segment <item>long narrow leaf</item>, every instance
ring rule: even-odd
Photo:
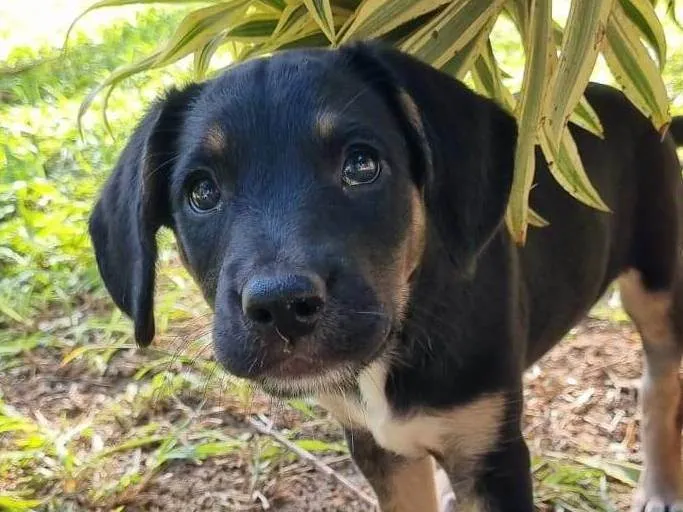
[[[529,214],[528,221],[529,225],[540,228],[548,226],[551,223],[543,217],[538,213],[531,208],[529,208]]]
[[[251,15],[246,19],[229,30],[230,39],[234,41],[240,41],[252,43],[261,42],[267,42],[272,36],[273,32],[277,26],[277,19],[268,14],[264,14],[260,15]]]
[[[566,126],[566,122],[580,100],[588,83],[600,49],[600,40],[603,36],[605,28],[614,0],[572,0],[569,16],[564,35],[558,67],[551,85],[552,92],[548,96],[548,119],[550,124],[552,138],[550,142],[557,146]]]
[[[265,53],[287,47],[293,47],[303,44],[312,37],[320,36],[320,29],[317,23],[313,19],[305,5],[290,5],[283,13],[279,23],[270,39],[262,49]],[[343,23],[341,15],[337,13],[334,14],[335,22]],[[325,45],[329,44],[329,41],[321,43]]]
[[[571,196],[587,205],[602,211],[609,211],[609,207],[604,202],[588,178],[575,143],[569,131],[564,132],[558,146],[550,138],[554,136],[545,125],[540,134],[541,146],[547,160],[549,170],[555,179]]]
[[[4,510],[11,512],[32,511],[44,503],[44,500],[34,499],[29,499],[4,492],[0,496],[0,510]]]
[[[402,49],[407,52],[438,68],[447,62],[471,40],[475,37],[486,23],[500,12],[504,0],[493,0],[489,2],[471,2],[467,0],[455,0],[434,19],[403,44]]]
[[[210,64],[210,61],[216,51],[225,41],[227,33],[223,32],[213,37],[210,41],[197,51],[195,52],[193,66],[195,79],[199,81],[204,79]]]
[[[277,39],[282,33],[289,31],[299,23],[309,17],[308,10],[303,3],[288,5],[284,10],[273,33],[273,38]],[[300,28],[294,28],[297,32]]]
[[[486,41],[483,50],[477,59],[472,72],[472,77],[475,83],[477,90],[494,99],[502,106],[506,108],[509,112],[514,113],[515,103],[511,93],[503,83],[501,71],[496,60],[490,41]]]
[[[683,24],[678,20],[676,12],[676,0],[666,0],[666,13],[669,18],[679,29],[683,30]]]
[[[526,46],[528,50],[520,99],[518,106],[519,134],[515,157],[515,170],[511,194],[506,217],[506,221],[515,241],[519,243],[525,243],[529,210],[528,201],[535,170],[535,147],[538,128],[541,117],[545,86],[550,75],[552,63],[551,58],[555,49],[551,39],[552,21],[550,0],[532,0],[529,39]]]
[[[358,8],[350,26],[343,29],[342,43],[354,40],[361,40],[373,38],[377,38],[390,32],[394,29],[413,19],[433,11],[450,0],[387,0],[383,1],[371,0],[364,0]]]
[[[295,47],[299,45],[305,45],[305,41],[312,37],[318,37],[327,40],[327,37],[321,34],[317,24],[307,12],[304,18],[299,20],[287,30],[283,32],[276,38],[270,38],[270,40],[263,49],[266,52],[289,47]],[[323,42],[322,45],[327,44]]]
[[[654,6],[649,0],[619,0],[620,4],[629,20],[640,30],[642,36],[654,50],[656,52],[660,70],[663,70],[666,62],[667,50],[666,36],[662,25],[656,14]]]
[[[64,47],[66,47],[71,34],[77,23],[85,16],[89,13],[95,10],[107,7],[118,7],[128,5],[138,5],[158,3],[175,4],[195,3],[197,0],[101,0],[91,5],[77,16],[68,28],[64,41]]]
[[[313,18],[326,36],[332,44],[336,44],[336,32],[330,0],[303,0],[306,7]]]
[[[517,27],[520,34],[528,34],[530,22],[529,17],[529,10],[531,3],[527,0],[510,0],[505,7],[505,12]]]
[[[490,41],[486,41],[485,49],[478,58],[472,71],[472,76],[478,89],[494,99],[502,106],[512,113],[515,109],[515,100],[513,95],[502,82],[502,76],[500,68],[497,64]],[[528,215],[528,225],[540,228],[548,226],[549,222],[529,206]]]
[[[193,11],[184,18],[169,41],[165,45],[154,65],[159,67],[173,63],[206,45],[215,36],[225,30],[226,26],[232,25],[236,19],[244,18],[249,4],[248,0],[233,0],[233,1],[221,3]]]
[[[609,68],[615,79],[619,82],[628,98],[648,117],[659,131],[664,131],[670,122],[669,103],[667,93],[657,66],[648,53],[637,34],[629,30],[629,21],[618,2],[614,8],[607,27],[606,37],[603,41],[602,50]]]
[[[576,106],[569,119],[569,121],[581,127],[599,137],[604,139],[604,131],[598,115],[589,103],[584,94]]]
[[[290,2],[288,2],[285,0],[260,0],[260,3],[273,9],[281,12],[284,11]]]
[[[82,118],[85,114],[96,97],[100,92],[108,88],[111,92],[112,88],[125,79],[136,74],[153,68],[160,53],[156,52],[141,60],[130,65],[119,68],[110,74],[107,78],[85,97],[80,106],[77,117],[78,129],[82,131]],[[103,113],[105,126],[109,126],[106,117],[107,105],[110,92],[104,97]]]
[[[462,80],[473,65],[480,57],[480,56],[486,49],[487,45],[490,47],[489,37],[496,20],[493,17],[481,30],[479,34],[442,66],[441,70],[460,80]]]

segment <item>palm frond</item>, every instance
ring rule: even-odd
[[[552,19],[552,0],[224,0],[193,8],[179,24],[169,41],[162,42],[154,53],[115,72],[84,100],[79,116],[83,116],[98,93],[105,91],[105,101],[114,86],[134,74],[170,65],[193,55],[195,76],[199,79],[211,73],[211,62],[222,47],[237,61],[283,49],[307,46],[335,46],[356,40],[383,39],[461,80],[469,76],[477,91],[498,101],[518,118],[520,134],[515,163],[515,178],[506,221],[516,241],[524,243],[528,225],[543,226],[548,222],[529,208],[528,199],[535,175],[535,152],[540,148],[555,179],[570,195],[593,208],[609,210],[587,176],[570,132],[565,127],[570,121],[602,137],[601,121],[583,94],[599,55],[603,56],[613,76],[628,98],[664,133],[670,121],[669,99],[660,74],[667,56],[667,43],[658,10],[676,23],[676,0],[572,0],[565,26]],[[502,15],[512,21],[524,45],[525,63],[521,90],[512,92],[506,85],[506,74],[500,67],[492,48],[492,29]],[[131,4],[147,4],[152,0],[101,0],[94,3],[75,20],[74,24],[92,10]],[[154,0],[158,3],[181,4],[197,0]]]

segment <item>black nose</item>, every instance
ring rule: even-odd
[[[325,303],[325,285],[321,278],[315,275],[299,274],[286,274],[271,276],[257,276],[248,281],[242,292],[242,308],[244,315],[261,328],[276,329],[278,333],[289,341],[307,334],[312,331]]]

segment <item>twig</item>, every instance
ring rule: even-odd
[[[309,452],[293,443],[281,434],[262,422],[253,418],[248,418],[249,423],[253,427],[260,433],[271,437],[277,442],[295,454],[301,459],[311,463],[316,469],[338,481],[343,486],[373,507],[377,507],[376,500],[364,492],[343,476]]]

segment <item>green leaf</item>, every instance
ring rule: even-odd
[[[83,137],[82,126],[82,118],[85,114],[98,94],[105,89],[109,88],[103,100],[103,116],[105,125],[110,133],[112,133],[107,120],[106,115],[108,101],[114,86],[129,77],[152,68],[160,53],[156,52],[133,64],[119,68],[110,74],[106,79],[87,95],[81,104],[78,112],[77,119],[79,130]]]
[[[121,342],[102,345],[89,345],[79,346],[64,356],[60,362],[60,366],[64,367],[73,361],[90,352],[105,352],[113,350],[134,349],[134,344],[127,343],[127,338],[125,338]]]
[[[277,25],[273,32],[272,37],[275,39],[279,38],[282,34],[292,31],[296,32],[300,30],[310,17],[308,10],[304,4],[294,4],[286,7],[280,17]]]
[[[19,314],[4,298],[0,298],[0,313],[16,322],[29,326],[31,325],[31,322],[26,318]]]
[[[625,462],[604,460],[593,457],[579,456],[574,459],[584,465],[602,471],[607,475],[612,478],[631,487],[636,487],[638,483],[642,469],[637,465]]]
[[[279,21],[277,26],[274,31],[270,42],[266,44],[270,51],[287,46],[293,45],[302,40],[317,33],[320,27],[313,19],[306,7],[302,3],[301,5],[288,7]]]
[[[382,1],[374,0],[364,0],[356,11],[350,26],[343,30],[342,42],[378,38],[409,21],[429,13],[448,2],[448,0],[386,0]]]
[[[260,0],[261,3],[270,7],[273,9],[280,11],[284,11],[287,8],[288,4],[287,0]]]
[[[494,99],[511,113],[514,113],[515,101],[507,87],[503,84],[501,71],[496,61],[490,41],[487,40],[483,51],[478,58],[472,71],[472,77],[477,90]]]
[[[660,71],[664,69],[667,55],[667,48],[666,37],[663,26],[658,18],[653,5],[649,0],[619,0],[625,14],[635,27],[640,31],[642,36],[652,48],[657,55]]]
[[[303,0],[304,4],[315,21],[332,44],[336,44],[336,36],[335,27],[330,0]]]
[[[137,437],[101,451],[95,454],[85,465],[88,466],[93,464],[116,453],[128,451],[161,443],[170,437],[167,435],[149,435],[147,436]]]
[[[13,495],[7,494],[0,494],[0,510],[11,512],[20,512],[33,510],[36,507],[40,506],[43,502],[42,500],[32,499],[28,499]]]
[[[18,336],[14,339],[8,340],[0,344],[0,357],[9,355],[13,356],[30,350],[38,346],[40,342],[39,334],[31,334],[33,335],[22,336]]]
[[[224,456],[234,452],[241,447],[243,443],[238,440],[227,440],[225,441],[217,441],[201,443],[193,446],[193,453],[196,458],[202,460],[212,457]]]
[[[236,41],[241,41],[251,43],[266,43],[272,36],[273,32],[277,26],[279,20],[267,14],[250,15],[248,19],[239,23],[230,29],[229,34],[231,40]]]
[[[303,439],[295,441],[296,445],[305,450],[312,453],[319,453],[332,452],[345,453],[348,451],[346,446],[342,443],[334,442],[330,443],[314,439]]]
[[[211,59],[217,50],[225,41],[227,33],[220,33],[215,36],[199,50],[194,53],[194,57],[193,66],[195,79],[199,81],[204,79],[209,68]]]
[[[490,34],[496,19],[492,17],[486,25],[481,30],[479,34],[470,41],[448,61],[441,66],[441,70],[460,80],[462,80],[473,65],[478,66],[479,62],[483,57],[480,55],[484,52],[487,57],[493,57],[493,55],[489,39]],[[474,73],[478,72],[475,68]],[[495,80],[492,76],[491,80]]]
[[[557,70],[551,83],[551,92],[547,95],[546,118],[550,124],[551,143],[557,146],[566,126],[569,117],[582,97],[588,83],[598,55],[605,28],[614,0],[574,0],[571,4],[568,20],[566,26]]]
[[[551,70],[555,49],[551,39],[552,20],[550,0],[533,0],[531,6],[529,40],[527,46],[528,50],[520,99],[517,106],[519,125],[519,134],[515,157],[515,168],[511,194],[506,215],[506,222],[516,243],[525,243],[529,212],[528,201],[535,170],[535,148],[538,129],[541,118],[545,89]]]
[[[289,406],[300,413],[308,419],[316,418],[316,414],[314,406],[303,399],[292,399],[287,402],[288,406]]]
[[[78,22],[89,13],[95,10],[107,7],[118,7],[128,5],[139,5],[159,3],[166,4],[177,4],[196,3],[197,0],[101,0],[91,5],[85,10],[78,15],[68,28],[64,41],[63,47],[66,48],[72,32]]]
[[[585,96],[582,96],[579,102],[568,120],[599,137],[604,139],[604,131],[599,117],[587,100]]]
[[[496,17],[502,7],[504,0],[493,0],[489,2],[471,2],[467,0],[454,0],[442,12],[402,44],[402,49],[407,52],[438,68],[445,64],[450,60],[472,40],[491,19]]]
[[[678,20],[676,12],[676,0],[666,0],[666,13],[669,17],[669,18],[679,29],[683,30],[683,24]]]
[[[528,221],[529,225],[540,228],[548,226],[550,223],[533,209],[529,208],[529,212]]]
[[[505,10],[506,15],[510,18],[517,27],[522,36],[523,43],[525,43],[525,35],[529,33],[530,22],[529,19],[531,3],[527,0],[512,0],[506,3]]]
[[[175,62],[205,45],[213,38],[230,26],[237,20],[245,16],[249,4],[248,0],[234,0],[236,1],[225,2],[192,11],[182,20],[171,39],[167,42],[154,63],[154,67],[161,67]]]
[[[670,121],[669,108],[667,93],[657,66],[640,40],[638,34],[631,30],[631,23],[618,2],[614,8],[607,27],[606,37],[603,41],[602,50],[609,68],[615,78],[623,88],[626,95],[653,123],[660,132],[665,129]]]
[[[547,160],[549,170],[558,183],[573,197],[587,205],[602,211],[609,212],[609,209],[591,183],[586,173],[575,143],[569,131],[565,131],[562,136],[557,150],[548,127],[544,126],[542,130],[540,140],[542,148]]]

